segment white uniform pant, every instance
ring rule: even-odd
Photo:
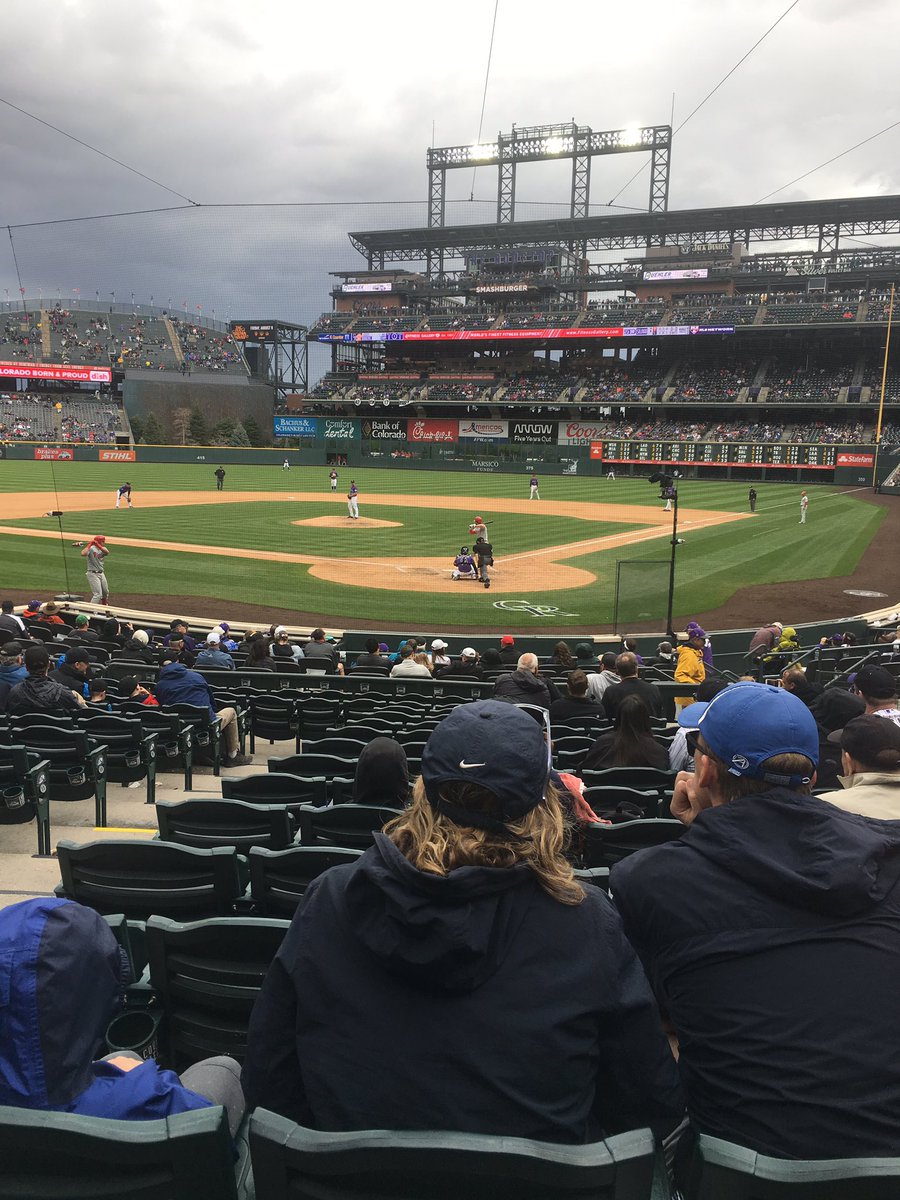
[[[108,600],[109,592],[108,583],[104,572],[87,571],[86,577],[92,593],[91,598],[92,602],[97,603],[104,603]]]
[[[357,497],[353,496],[354,497],[348,497],[348,513],[351,518],[359,518],[358,502]]]
[[[124,497],[121,494],[117,494],[117,497],[115,506],[117,509],[120,507],[120,503],[123,498],[127,499],[127,505],[129,508],[133,506],[129,495]]]
[[[806,518],[807,512],[806,508],[801,508],[800,513],[800,524],[806,524]]]
[[[537,485],[530,485],[530,499],[539,498],[539,491]]]

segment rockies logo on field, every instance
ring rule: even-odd
[[[580,614],[565,612],[554,606],[534,604],[524,600],[500,600],[493,603],[494,608],[509,612],[525,612],[537,617],[575,617]]]

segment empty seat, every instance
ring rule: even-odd
[[[241,1060],[245,1057],[250,1013],[267,971],[289,927],[289,921],[251,917],[218,918],[182,924],[158,915],[148,920],[145,933],[151,984],[159,998],[164,1013],[163,1030],[164,1059],[178,1070],[205,1057],[226,1054]]]
[[[345,803],[332,808],[320,809],[303,806],[299,811],[301,845],[322,845],[365,849],[374,843],[374,833],[399,814],[400,810],[382,806],[349,804]]]
[[[585,865],[589,867],[611,867],[632,853],[650,846],[656,846],[680,837],[686,828],[679,820],[645,819],[624,822],[610,826],[590,825],[584,829],[584,851]]]
[[[249,854],[251,896],[255,910],[262,916],[276,916],[290,919],[310,883],[325,871],[334,866],[351,863],[364,852],[358,849],[317,846],[296,846],[289,849],[277,851],[254,847]]]
[[[162,841],[197,847],[230,846],[245,854],[254,846],[262,846],[275,850],[285,849],[293,843],[294,830],[288,808],[283,805],[254,804],[234,799],[211,800],[195,799],[179,802],[165,801],[156,804],[158,827]]]
[[[77,1115],[0,1106],[0,1192],[5,1200],[49,1200],[54,1197],[89,1197],[93,1200],[237,1200],[234,1155],[224,1108],[211,1107],[152,1121],[117,1121]]]
[[[102,914],[121,913],[130,918],[144,920],[155,913],[187,920],[203,916],[223,915],[233,911],[234,901],[244,891],[236,851],[227,847],[199,849],[157,841],[123,841],[92,841],[84,844],[60,841],[56,847],[62,880],[56,893],[91,907]]]
[[[550,1200],[650,1200],[654,1169],[654,1140],[649,1130],[637,1130],[588,1145],[561,1145],[511,1137],[445,1132],[362,1130],[344,1133],[314,1131],[297,1125],[260,1107],[250,1119],[250,1145],[257,1200],[349,1200],[364,1197],[389,1197],[393,1200]]]
[[[321,807],[328,803],[328,783],[324,776],[302,776],[270,770],[269,774],[261,773],[241,778],[222,779],[221,784],[223,798],[244,800],[253,803],[268,804],[310,804]],[[269,760],[269,767],[275,760]]]

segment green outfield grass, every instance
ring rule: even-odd
[[[452,556],[467,537],[468,512],[442,507],[440,496],[477,497],[489,517],[492,497],[528,498],[528,476],[367,468],[355,469],[362,515],[401,523],[401,527],[381,529],[302,527],[291,522],[346,511],[331,500],[325,468],[226,466],[226,491],[268,491],[285,498],[264,503],[141,508],[141,492],[157,490],[211,490],[216,461],[197,465],[0,462],[0,523],[23,529],[23,536],[0,537],[0,578],[6,587],[46,594],[66,587],[60,542],[27,537],[25,529],[54,527],[50,519],[14,520],[3,517],[3,492],[108,490],[109,509],[66,515],[63,530],[259,549],[259,557],[251,560],[115,546],[107,570],[113,594],[221,598],[226,619],[228,599],[317,614],[336,623],[383,622],[386,627],[579,627],[611,623],[616,561],[668,559],[668,536],[566,560],[599,576],[590,587],[550,591],[536,562],[534,586],[512,597],[461,585],[459,595],[407,594],[366,587],[367,574],[392,557]],[[808,525],[799,526],[799,485],[757,484],[759,501],[756,519],[694,531],[683,527],[684,545],[678,548],[676,612],[683,615],[716,607],[745,585],[841,575],[851,572],[884,517],[884,510],[829,486],[811,487]],[[490,531],[501,568],[503,555],[635,529],[638,524],[547,516],[538,502],[525,514],[497,513]],[[541,478],[541,498],[642,505],[656,504],[657,489],[642,479],[557,476]],[[311,578],[305,566],[267,561],[268,550],[362,558],[358,587],[333,584]],[[747,512],[746,483],[684,480],[679,490],[682,508]],[[625,621],[657,617],[660,596],[637,595],[620,616]],[[366,501],[371,494],[435,496],[434,506],[418,508]],[[64,536],[66,566],[75,592],[84,588],[83,559]],[[134,486],[135,509],[114,511],[115,488],[127,478]],[[495,606],[523,601],[547,613],[511,613]],[[324,503],[288,501],[290,493],[321,491]],[[345,490],[352,472],[341,468],[339,488]]]

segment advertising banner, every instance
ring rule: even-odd
[[[408,421],[408,441],[413,442],[442,443],[450,443],[458,441],[458,419],[417,419]]]
[[[572,421],[568,422],[559,422],[558,445],[589,445],[593,442],[601,441],[605,438],[606,428],[602,422],[589,422]]]
[[[351,439],[358,436],[359,424],[355,419],[324,417],[320,419],[322,435],[327,438]]]
[[[46,461],[73,461],[75,456],[73,450],[69,449],[42,447],[34,448],[34,456],[35,460]]]
[[[594,460],[602,460],[603,456],[603,441],[592,441],[590,445],[590,458]]]
[[[368,282],[344,283],[341,287],[341,291],[348,294],[367,293],[387,293],[391,292],[393,285],[389,280],[382,282]]]
[[[874,464],[874,454],[870,453],[838,453],[836,457],[836,466],[848,466],[852,467],[859,466],[872,467]]]
[[[275,437],[316,437],[318,430],[318,419],[313,417],[281,416],[275,416],[273,432]]]
[[[514,420],[509,422],[509,441],[516,443],[557,444],[558,421],[520,421]]]
[[[98,455],[99,462],[136,462],[136,451],[127,449],[100,449]]]
[[[361,430],[362,438],[366,440],[390,440],[405,441],[407,437],[407,419],[367,419],[361,421]]]
[[[112,379],[112,372],[110,368],[79,366],[70,366],[59,364],[40,364],[12,361],[0,361],[0,377],[9,378],[20,378],[40,380],[59,380],[73,382],[110,383]]]
[[[508,420],[481,420],[465,419],[459,421],[459,440],[498,441],[506,441],[508,436]]]

